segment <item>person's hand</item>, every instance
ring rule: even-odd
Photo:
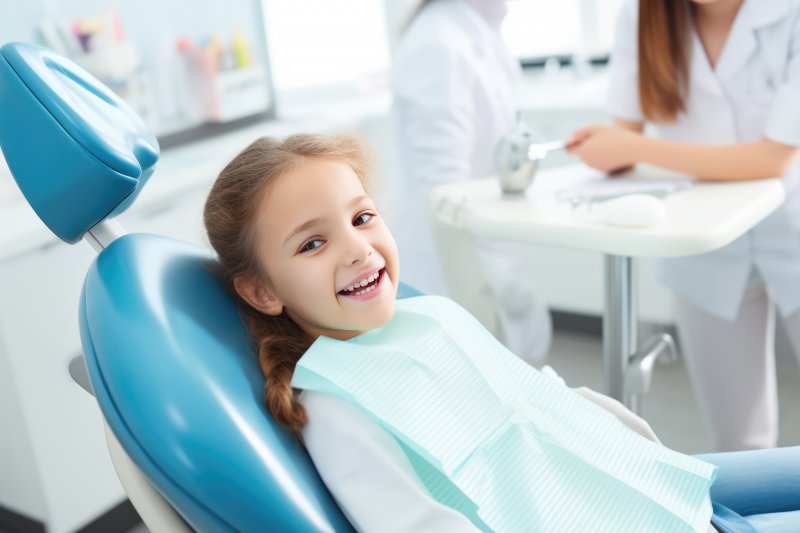
[[[579,387],[571,389],[578,394],[605,409],[619,418],[624,424],[644,437],[660,444],[660,441],[652,429],[646,421],[635,414],[618,401],[612,398],[597,392],[587,387]]]
[[[621,127],[600,125],[591,125],[574,131],[567,143],[569,152],[581,158],[587,165],[607,173],[614,173],[632,167],[637,161],[637,150],[643,138],[641,134]]]

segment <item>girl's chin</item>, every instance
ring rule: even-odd
[[[394,314],[395,307],[393,299],[385,305],[381,305],[378,309],[371,309],[363,311],[365,316],[353,319],[353,330],[364,332],[382,327],[390,321]]]

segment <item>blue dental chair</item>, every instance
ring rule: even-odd
[[[175,509],[180,517],[151,517],[167,530],[228,531],[349,531],[353,530],[322,483],[306,453],[290,434],[274,424],[263,405],[263,379],[235,304],[206,268],[213,257],[203,248],[156,235],[127,234],[111,219],[131,205],[154,171],[159,155],[158,143],[142,122],[116,95],[79,67],[46,49],[28,44],[9,44],[0,48],[0,145],[21,191],[47,227],[66,243],[87,239],[100,252],[87,273],[79,306],[81,341],[92,388],[108,426],[109,448],[126,490],[144,496],[133,503],[143,516]],[[155,504],[148,483],[170,506]]]
[[[42,47],[13,42],[0,48],[0,147],[24,196],[50,230],[68,244],[85,238],[99,253],[86,275],[79,306],[81,340],[91,385],[105,419],[110,454],[126,491],[149,527],[155,531],[353,531],[349,523],[321,481],[306,453],[290,434],[274,423],[263,405],[263,379],[233,298],[217,283],[207,267],[215,260],[206,249],[157,235],[125,233],[112,219],[130,206],[153,173],[160,152],[156,141],[141,121],[115,94],[74,64]],[[789,511],[763,514],[765,507],[749,500],[746,513],[755,517],[741,528],[783,531],[795,520],[800,532],[800,515]],[[747,462],[750,474],[758,475],[760,463],[781,457],[760,451],[752,455],[727,454],[703,457],[712,462]],[[738,511],[743,507],[734,476],[721,475],[715,487],[725,505]]]

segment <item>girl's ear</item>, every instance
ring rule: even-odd
[[[262,281],[249,278],[235,277],[233,284],[238,295],[254,308],[268,315],[277,316],[281,314],[283,310],[283,304],[269,288]]]

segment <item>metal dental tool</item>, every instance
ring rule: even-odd
[[[544,159],[549,152],[566,148],[567,144],[561,141],[547,142],[534,142],[534,134],[524,123],[518,122],[514,129],[498,143],[495,153],[495,166],[503,193],[515,194],[524,192],[533,180],[540,160]]]

